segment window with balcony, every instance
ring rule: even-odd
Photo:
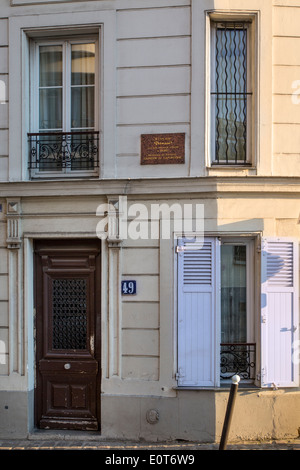
[[[205,238],[178,239],[177,280],[178,294],[177,298],[178,366],[177,378],[179,387],[216,387],[227,384],[236,373],[240,376],[242,385],[254,384],[263,387],[294,387],[299,385],[299,356],[297,346],[299,342],[298,293],[298,240],[282,238],[261,239],[261,248],[256,252],[253,239],[246,237],[203,237]],[[259,263],[262,268],[259,275],[255,267]]]
[[[32,177],[82,176],[90,176],[98,174],[99,160],[99,138],[97,117],[98,87],[97,40],[89,38],[65,38],[61,40],[48,40],[34,41],[31,50],[31,112],[30,133],[28,133],[29,149],[29,167]]]

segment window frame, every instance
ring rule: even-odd
[[[225,245],[236,246],[246,246],[246,285],[247,307],[247,342],[254,342],[255,338],[255,329],[254,306],[254,288],[255,284],[254,277],[254,247],[255,241],[253,237],[229,237],[220,236],[221,246]],[[220,258],[220,264],[221,262],[221,256]]]
[[[259,74],[257,69],[258,63],[257,18],[255,13],[233,12],[234,13],[222,12],[207,12],[206,25],[206,40],[207,44],[206,51],[206,126],[206,166],[211,169],[250,169],[255,167],[257,162],[256,152],[257,114],[257,101],[258,97],[257,92]],[[247,101],[246,158],[246,162],[237,163],[233,161],[221,163],[216,162],[215,155],[215,131],[214,116],[212,102],[212,87],[215,77],[215,61],[214,57],[215,49],[215,25],[220,23],[243,23],[247,25],[247,92],[251,92]]]
[[[9,36],[8,67],[10,71],[9,78],[9,87],[11,99],[9,109],[9,130],[10,164],[8,170],[8,177],[10,181],[27,181],[31,180],[28,165],[28,140],[30,105],[29,93],[30,89],[29,76],[30,54],[30,39],[37,37],[55,37],[68,34],[96,34],[99,39],[99,75],[100,79],[99,88],[100,103],[99,110],[99,171],[96,179],[116,178],[116,121],[115,104],[117,88],[117,79],[115,71],[116,63],[116,39],[117,35],[116,10],[103,9],[89,10],[83,4],[74,11],[73,5],[66,6],[60,12],[52,13],[41,13],[38,17],[34,11],[28,12],[23,15],[12,16],[8,19],[9,25],[8,32]]]
[[[236,246],[246,246],[246,313],[247,325],[246,332],[247,334],[246,343],[256,343],[254,379],[242,380],[242,383],[248,383],[252,384],[255,383],[257,374],[258,366],[257,355],[259,348],[258,338],[256,336],[256,330],[255,305],[254,298],[255,300],[255,293],[254,254],[255,241],[253,237],[228,237],[220,236],[220,271],[222,267],[222,261],[221,250],[223,245]],[[221,384],[231,383],[231,378],[221,380]],[[220,316],[219,320],[220,324],[220,331],[221,329],[222,306],[220,304]],[[220,287],[221,285],[221,273],[220,275]],[[220,339],[220,345],[221,343],[221,337]]]
[[[252,141],[251,143],[252,129],[251,120],[253,104],[253,77],[252,71],[253,67],[252,52],[252,22],[243,20],[241,21],[235,21],[229,20],[219,21],[211,20],[210,33],[211,31],[211,58],[210,56],[211,66],[210,99],[211,119],[210,123],[211,135],[211,164],[221,166],[235,165],[238,166],[246,166],[251,165],[251,155]],[[215,109],[213,103],[213,92],[216,82],[216,33],[219,25],[231,25],[236,23],[242,24],[247,31],[246,50],[246,113],[246,156],[245,160],[241,162],[234,160],[229,160],[224,162],[216,159],[216,140]]]
[[[62,74],[63,105],[62,106],[62,130],[57,132],[67,133],[71,132],[70,120],[71,114],[71,102],[70,98],[71,92],[71,61],[70,56],[72,44],[95,43],[95,70],[94,99],[95,103],[94,112],[94,130],[90,132],[99,132],[100,92],[100,84],[99,35],[87,32],[86,33],[63,35],[57,31],[57,35],[48,37],[43,36],[31,38],[29,53],[30,54],[29,67],[30,87],[29,98],[30,104],[29,133],[41,133],[39,127],[39,50],[40,46],[61,45],[63,61]],[[66,166],[59,171],[53,170],[54,171],[47,170],[31,169],[30,174],[31,178],[40,178],[44,179],[56,177],[60,178],[67,177],[89,177],[98,176],[99,172],[98,166],[90,170],[75,170]],[[100,147],[98,151],[100,154]],[[56,132],[51,130],[50,132]]]

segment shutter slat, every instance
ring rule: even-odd
[[[202,244],[197,243],[191,251],[191,249],[187,249],[183,251],[183,279],[184,285],[211,285],[212,281],[212,242],[205,242]],[[190,248],[190,242],[187,242],[184,246],[184,248],[188,247]]]
[[[287,287],[293,286],[293,244],[288,242],[268,242],[267,261],[267,276],[269,285],[281,285]]]

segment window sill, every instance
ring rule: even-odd
[[[223,164],[225,165],[219,164],[212,164],[211,166],[207,166],[207,169],[212,170],[210,169],[216,170],[221,169],[230,170],[234,169],[235,170],[251,170],[256,168],[253,165],[249,164],[227,164],[229,165]]]
[[[251,163],[237,164],[231,163],[233,164],[221,164],[215,163],[217,164],[212,163],[208,168],[215,168],[215,169],[219,168],[232,169],[232,168],[239,169],[249,169],[253,168],[252,164]]]
[[[36,180],[54,180],[65,181],[77,179],[95,179],[99,178],[99,176],[98,172],[93,172],[89,173],[85,172],[77,172],[65,174],[59,173],[47,173],[43,174],[41,173],[29,176],[31,181]]]
[[[246,176],[251,175],[256,175],[257,173],[257,169],[255,166],[227,165],[214,165],[206,167],[208,176],[215,175],[222,175],[226,174],[227,176],[244,175]]]
[[[231,387],[231,383],[227,383],[225,384],[220,385],[220,387],[196,387],[188,386],[190,387],[179,386],[173,387],[174,390],[181,391],[185,391],[189,390],[194,391],[206,391],[221,392],[225,390],[229,390]],[[240,383],[238,388],[243,390],[256,391],[261,389],[261,387],[253,384],[248,383],[242,384]]]

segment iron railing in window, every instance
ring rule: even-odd
[[[28,169],[42,172],[57,172],[65,170],[74,171],[86,171],[95,170],[99,165],[99,132],[89,131],[85,132],[54,132],[32,133],[28,133],[29,151],[29,156]]]
[[[248,72],[247,43],[248,25],[244,22],[224,22],[215,24],[215,56],[214,60],[215,66],[212,94],[213,113],[215,122],[215,156],[213,164],[226,165],[232,164],[236,165],[240,164],[245,165],[249,164],[247,154],[247,131],[248,97],[253,94],[248,91],[248,82],[247,84]]]
[[[255,369],[256,347],[256,343],[238,343],[234,344],[230,343],[221,343],[221,350],[220,354],[221,358],[220,363],[220,376],[221,380],[227,380],[237,374],[241,377],[242,380],[253,381],[255,377]]]

